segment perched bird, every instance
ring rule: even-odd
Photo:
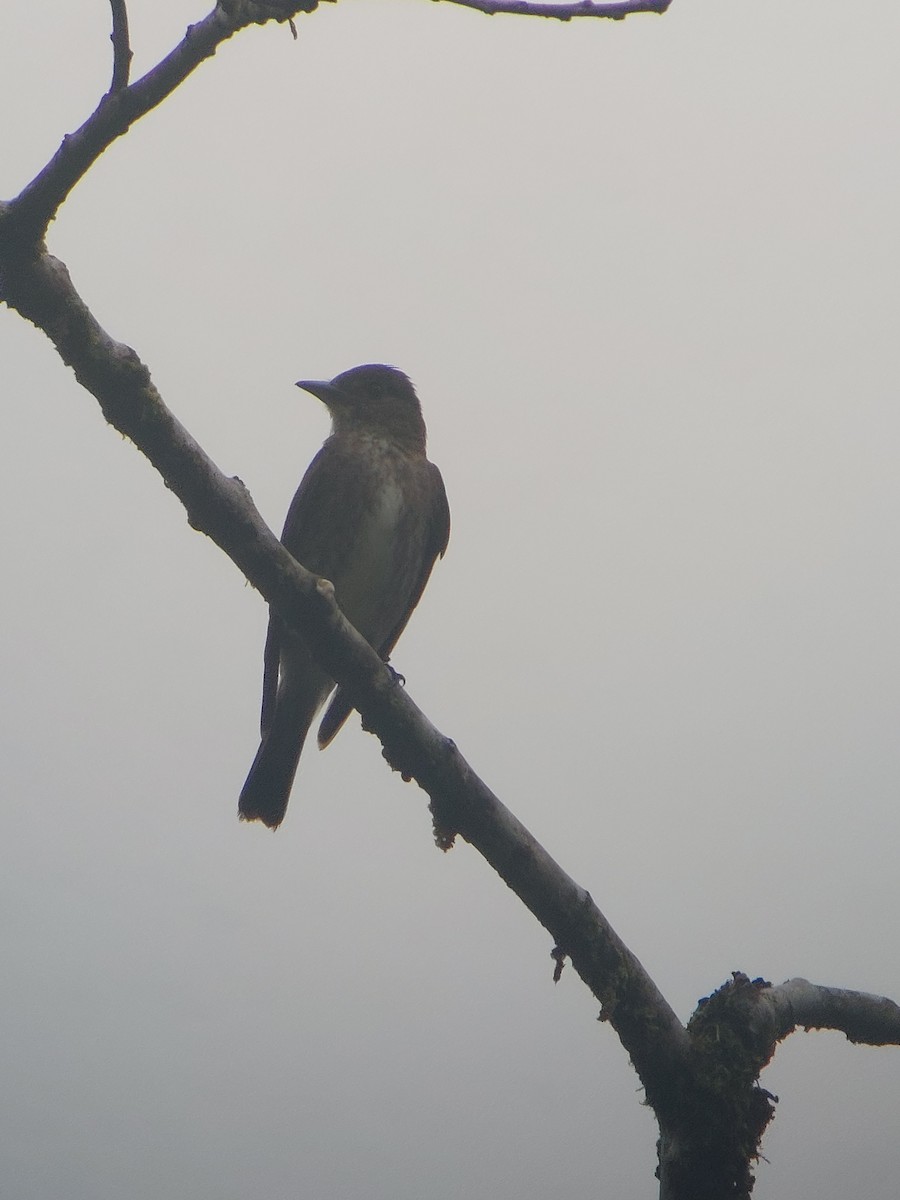
[[[436,558],[444,553],[449,540],[450,515],[441,473],[426,457],[426,429],[414,387],[405,374],[387,365],[365,365],[346,371],[329,382],[299,381],[297,385],[325,403],[332,420],[332,432],[307,470],[289,508],[281,541],[294,558],[310,571],[333,582],[337,602],[347,618],[386,662],[426,585]],[[335,686],[298,637],[289,637],[278,616],[271,612],[265,648],[260,745],[239,799],[239,814],[245,821],[258,819],[274,829],[282,822],[303,745],[313,720]],[[338,688],[319,728],[318,743],[323,749],[336,734],[353,708],[346,695]]]

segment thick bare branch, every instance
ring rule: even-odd
[[[759,1154],[759,1142],[774,1113],[774,1097],[757,1085],[759,1077],[780,1042],[798,1027],[839,1029],[853,1042],[875,1045],[900,1045],[900,1007],[888,998],[813,984],[797,978],[775,987],[761,979],[752,980],[736,971],[731,981],[700,1003],[688,1026],[692,1056],[691,1071],[685,1073],[683,1089],[675,1109],[656,1108],[661,1134],[659,1147],[661,1200],[717,1200],[722,1196],[748,1197],[753,1189],[752,1164]]]
[[[481,852],[554,937],[558,954],[566,954],[602,1004],[604,1017],[615,1026],[640,1073],[650,1098],[673,1089],[688,1046],[685,1030],[636,959],[621,942],[587,894],[570,879],[474,773],[453,745],[430,725],[375,654],[342,617],[326,587],[294,562],[263,522],[241,482],[224,476],[163,404],[143,363],[130,347],[113,341],[78,296],[64,265],[40,244],[46,225],[74,185],[109,144],[173,90],[226,39],[243,26],[313,10],[318,0],[297,3],[220,0],[212,14],[190,29],[179,46],[141,80],[108,94],[86,124],[65,140],[51,162],[13,202],[0,205],[0,298],[45,331],[80,382],[97,398],[108,421],[137,444],[184,504],[191,524],[214,539],[287,622],[315,645],[317,657],[354,699],[367,726],[382,739],[387,760],[407,778],[415,778],[431,796],[436,825],[445,846],[457,831]],[[123,4],[119,10],[119,74],[126,42]]]
[[[775,1053],[778,1043],[799,1027],[841,1029],[851,1041],[877,1045],[900,1044],[900,1008],[887,998],[811,984],[803,979],[792,979],[777,987],[735,971],[732,980],[700,1003],[688,1026],[692,1061],[675,1108],[655,1108],[660,1125],[659,1160],[660,1200],[718,1200],[722,1196],[749,1197],[753,1190],[752,1164],[759,1155],[759,1143],[774,1114],[775,1097],[759,1086],[759,1076]]]
[[[132,53],[130,46],[126,0],[110,0],[112,13],[112,29],[111,40],[113,47],[113,72],[110,92],[119,92],[128,85]]]
[[[780,1037],[788,1036],[798,1025],[808,1029],[829,1029],[843,1032],[851,1042],[872,1045],[900,1045],[900,1007],[890,999],[866,993],[818,985],[797,977],[770,989],[765,998],[773,1007]]]
[[[297,565],[263,521],[241,482],[224,476],[162,402],[143,363],[131,348],[114,341],[94,318],[76,292],[64,265],[44,251],[16,254],[7,246],[2,268],[3,300],[47,333],[80,382],[97,398],[107,419],[142,450],[186,507],[190,523],[215,541],[282,616],[284,622],[314,645],[316,656],[353,699],[367,727],[383,741],[385,758],[406,778],[414,778],[427,793],[445,846],[457,832],[480,852],[546,928],[602,1005],[602,1015],[614,1026],[641,1077],[650,1101],[664,1103],[686,1065],[687,1033],[635,956],[624,946],[584,889],[574,883],[472,770],[453,744],[431,725],[367,643],[348,624],[334,603],[332,589]]]
[[[673,0],[620,0],[616,2],[599,2],[595,0],[578,0],[574,3],[539,3],[528,0],[443,0],[446,2],[469,8],[490,15],[504,14],[543,17],[567,22],[575,18],[604,18],[619,20],[636,13],[665,13]]]

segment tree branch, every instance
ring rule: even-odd
[[[104,151],[134,123],[156,106],[173,91],[206,59],[214,55],[218,47],[239,30],[251,24],[262,24],[269,20],[288,21],[302,12],[313,12],[319,0],[304,0],[300,3],[252,3],[247,0],[220,0],[212,12],[195,25],[189,26],[183,39],[171,52],[144,76],[129,86],[116,86],[117,77],[123,69],[122,34],[122,15],[116,24],[116,4],[113,0],[116,58],[112,89],[102,97],[96,111],[73,133],[65,136],[57,152],[47,165],[9,205],[8,220],[29,240],[39,240],[66,197]],[[124,2],[119,5],[124,14]]]
[[[598,2],[594,0],[578,0],[574,3],[539,3],[528,0],[443,0],[446,2],[469,8],[489,15],[505,14],[543,17],[567,22],[578,17],[606,18],[619,20],[636,13],[665,13],[673,0],[620,0],[616,2]]]
[[[110,0],[112,13],[112,28],[111,39],[114,57],[112,79],[110,89],[111,93],[119,92],[128,85],[131,60],[133,56],[130,46],[126,0]]]
[[[179,85],[219,44],[244,25],[315,9],[316,0],[300,4],[255,4],[242,0],[222,0],[211,14],[189,30],[180,44],[142,79],[107,95],[83,126],[64,141],[54,158],[13,202],[0,205],[0,298],[46,332],[81,384],[96,397],[107,420],[141,449],[185,506],[190,524],[214,539],[290,627],[314,645],[316,657],[356,703],[366,726],[382,739],[386,759],[407,778],[415,778],[429,794],[441,844],[448,846],[456,831],[478,849],[554,937],[558,955],[566,954],[593,992],[633,1060],[651,1100],[675,1093],[687,1057],[686,1031],[634,955],[622,943],[584,889],[576,885],[474,773],[452,743],[431,726],[367,643],[350,627],[335,604],[330,586],[309,574],[291,558],[261,518],[240,480],[226,478],[164,405],[145,366],[131,348],[115,341],[98,323],[75,290],[65,265],[45,251],[42,241],[47,224],[70,191],[108,145]]]
[[[778,1043],[800,1026],[839,1029],[852,1041],[875,1045],[900,1044],[900,1008],[887,998],[816,985],[797,978],[775,987],[761,979],[752,980],[736,971],[731,980],[699,1004],[687,1027],[691,1046],[691,1068],[685,1075],[676,1106],[655,1109],[660,1124],[659,1169],[661,1200],[720,1200],[721,1196],[749,1197],[753,1189],[752,1163],[759,1157],[759,1143],[774,1114],[775,1097],[759,1086],[759,1076],[774,1054]]]
[[[780,1039],[791,1033],[798,1025],[808,1029],[828,1029],[840,1031],[853,1043],[873,1045],[900,1045],[900,1006],[887,998],[866,993],[818,985],[797,977],[770,989],[766,1000],[772,1005]]]
[[[81,384],[96,397],[107,420],[142,450],[186,508],[190,525],[212,537],[291,628],[307,640],[330,675],[347,690],[368,728],[382,740],[385,758],[406,778],[414,778],[429,795],[443,846],[458,832],[480,852],[547,929],[602,1005],[602,1014],[615,1028],[640,1075],[650,1101],[663,1103],[675,1090],[686,1061],[687,1033],[636,957],[624,946],[585,890],[574,883],[472,770],[453,743],[431,725],[377,655],[343,617],[333,600],[333,589],[296,563],[263,521],[241,481],[225,477],[163,403],[146,367],[131,348],[117,342],[101,327],[76,292],[64,264],[45,252],[12,253],[8,247],[2,264],[3,300],[47,333]]]
[[[588,894],[570,878],[472,770],[453,743],[432,726],[375,652],[346,621],[335,603],[332,585],[310,574],[292,558],[262,520],[241,480],[225,477],[163,403],[144,364],[131,348],[110,338],[80,298],[63,263],[46,252],[42,236],[60,204],[105,148],[168,94],[238,28],[315,10],[317,0],[299,4],[222,0],[161,63],[135,84],[127,85],[130,51],[124,2],[113,1],[113,87],[86,123],[63,143],[54,158],[14,201],[0,204],[0,298],[45,332],[82,385],[96,397],[107,420],[141,449],[185,507],[191,525],[214,540],[351,697],[367,728],[381,739],[386,760],[407,779],[414,778],[430,797],[438,843],[447,849],[458,833],[479,851],[554,938],[557,969],[566,955],[601,1005],[601,1016],[613,1026],[633,1063],[660,1124],[659,1173],[664,1200],[718,1200],[722,1195],[749,1196],[753,1184],[751,1168],[761,1136],[774,1111],[771,1097],[757,1084],[777,1044],[797,1027],[841,1029],[852,1042],[900,1045],[900,1007],[884,998],[791,980],[777,987],[736,973],[731,981],[701,1004],[686,1031],[636,957],[622,942]],[[628,0],[621,4],[548,5],[486,0],[449,0],[487,13],[510,12],[570,19],[575,16],[620,17],[636,11],[665,12],[671,0]]]

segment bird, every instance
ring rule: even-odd
[[[365,364],[344,372],[329,381],[301,380],[296,385],[325,403],[332,421],[331,433],[309,466],[290,504],[280,541],[302,566],[333,583],[336,601],[351,624],[387,662],[425,588],[437,558],[444,555],[450,536],[450,511],[440,470],[426,457],[426,430],[418,395],[404,372],[384,364]],[[304,742],[313,722],[336,685],[302,641],[287,631],[277,614],[271,609],[265,646],[259,747],[239,798],[240,819],[258,820],[274,830],[283,822]],[[345,691],[338,687],[318,729],[319,749],[329,745],[353,709]]]

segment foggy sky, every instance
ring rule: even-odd
[[[342,0],[296,22],[242,32],[104,155],[63,208],[48,238],[103,327],[141,355],[167,403],[226,473],[239,475],[276,530],[303,470],[329,430],[324,408],[292,385],[372,360],[396,364],[415,380],[453,513],[452,542],[393,657],[412,697],[602,909],[682,1017],[736,969],[777,982],[792,976],[899,997],[899,443],[897,6],[876,3],[853,17],[838,0],[675,0],[667,16],[565,24],[477,14],[422,0]],[[14,1200],[288,1200],[544,1200],[545,1196],[653,1198],[656,1130],[623,1051],[571,969],[553,986],[550,939],[470,848],[434,849],[425,795],[392,774],[355,718],[325,754],[306,748],[285,824],[277,834],[237,823],[237,795],[256,748],[266,606],[217,548],[196,533],[147,461],[106,424],[43,336],[5,309],[0,314],[4,560],[0,637],[4,836],[0,856],[4,971],[0,1192]],[[900,1055],[801,1032],[782,1045],[761,1083],[781,1098],[757,1175],[759,1200],[894,1200],[899,1163]],[[112,72],[107,4],[4,0],[0,196],[14,196],[94,107]],[[206,10],[193,0],[131,0],[133,78],[150,68]]]

